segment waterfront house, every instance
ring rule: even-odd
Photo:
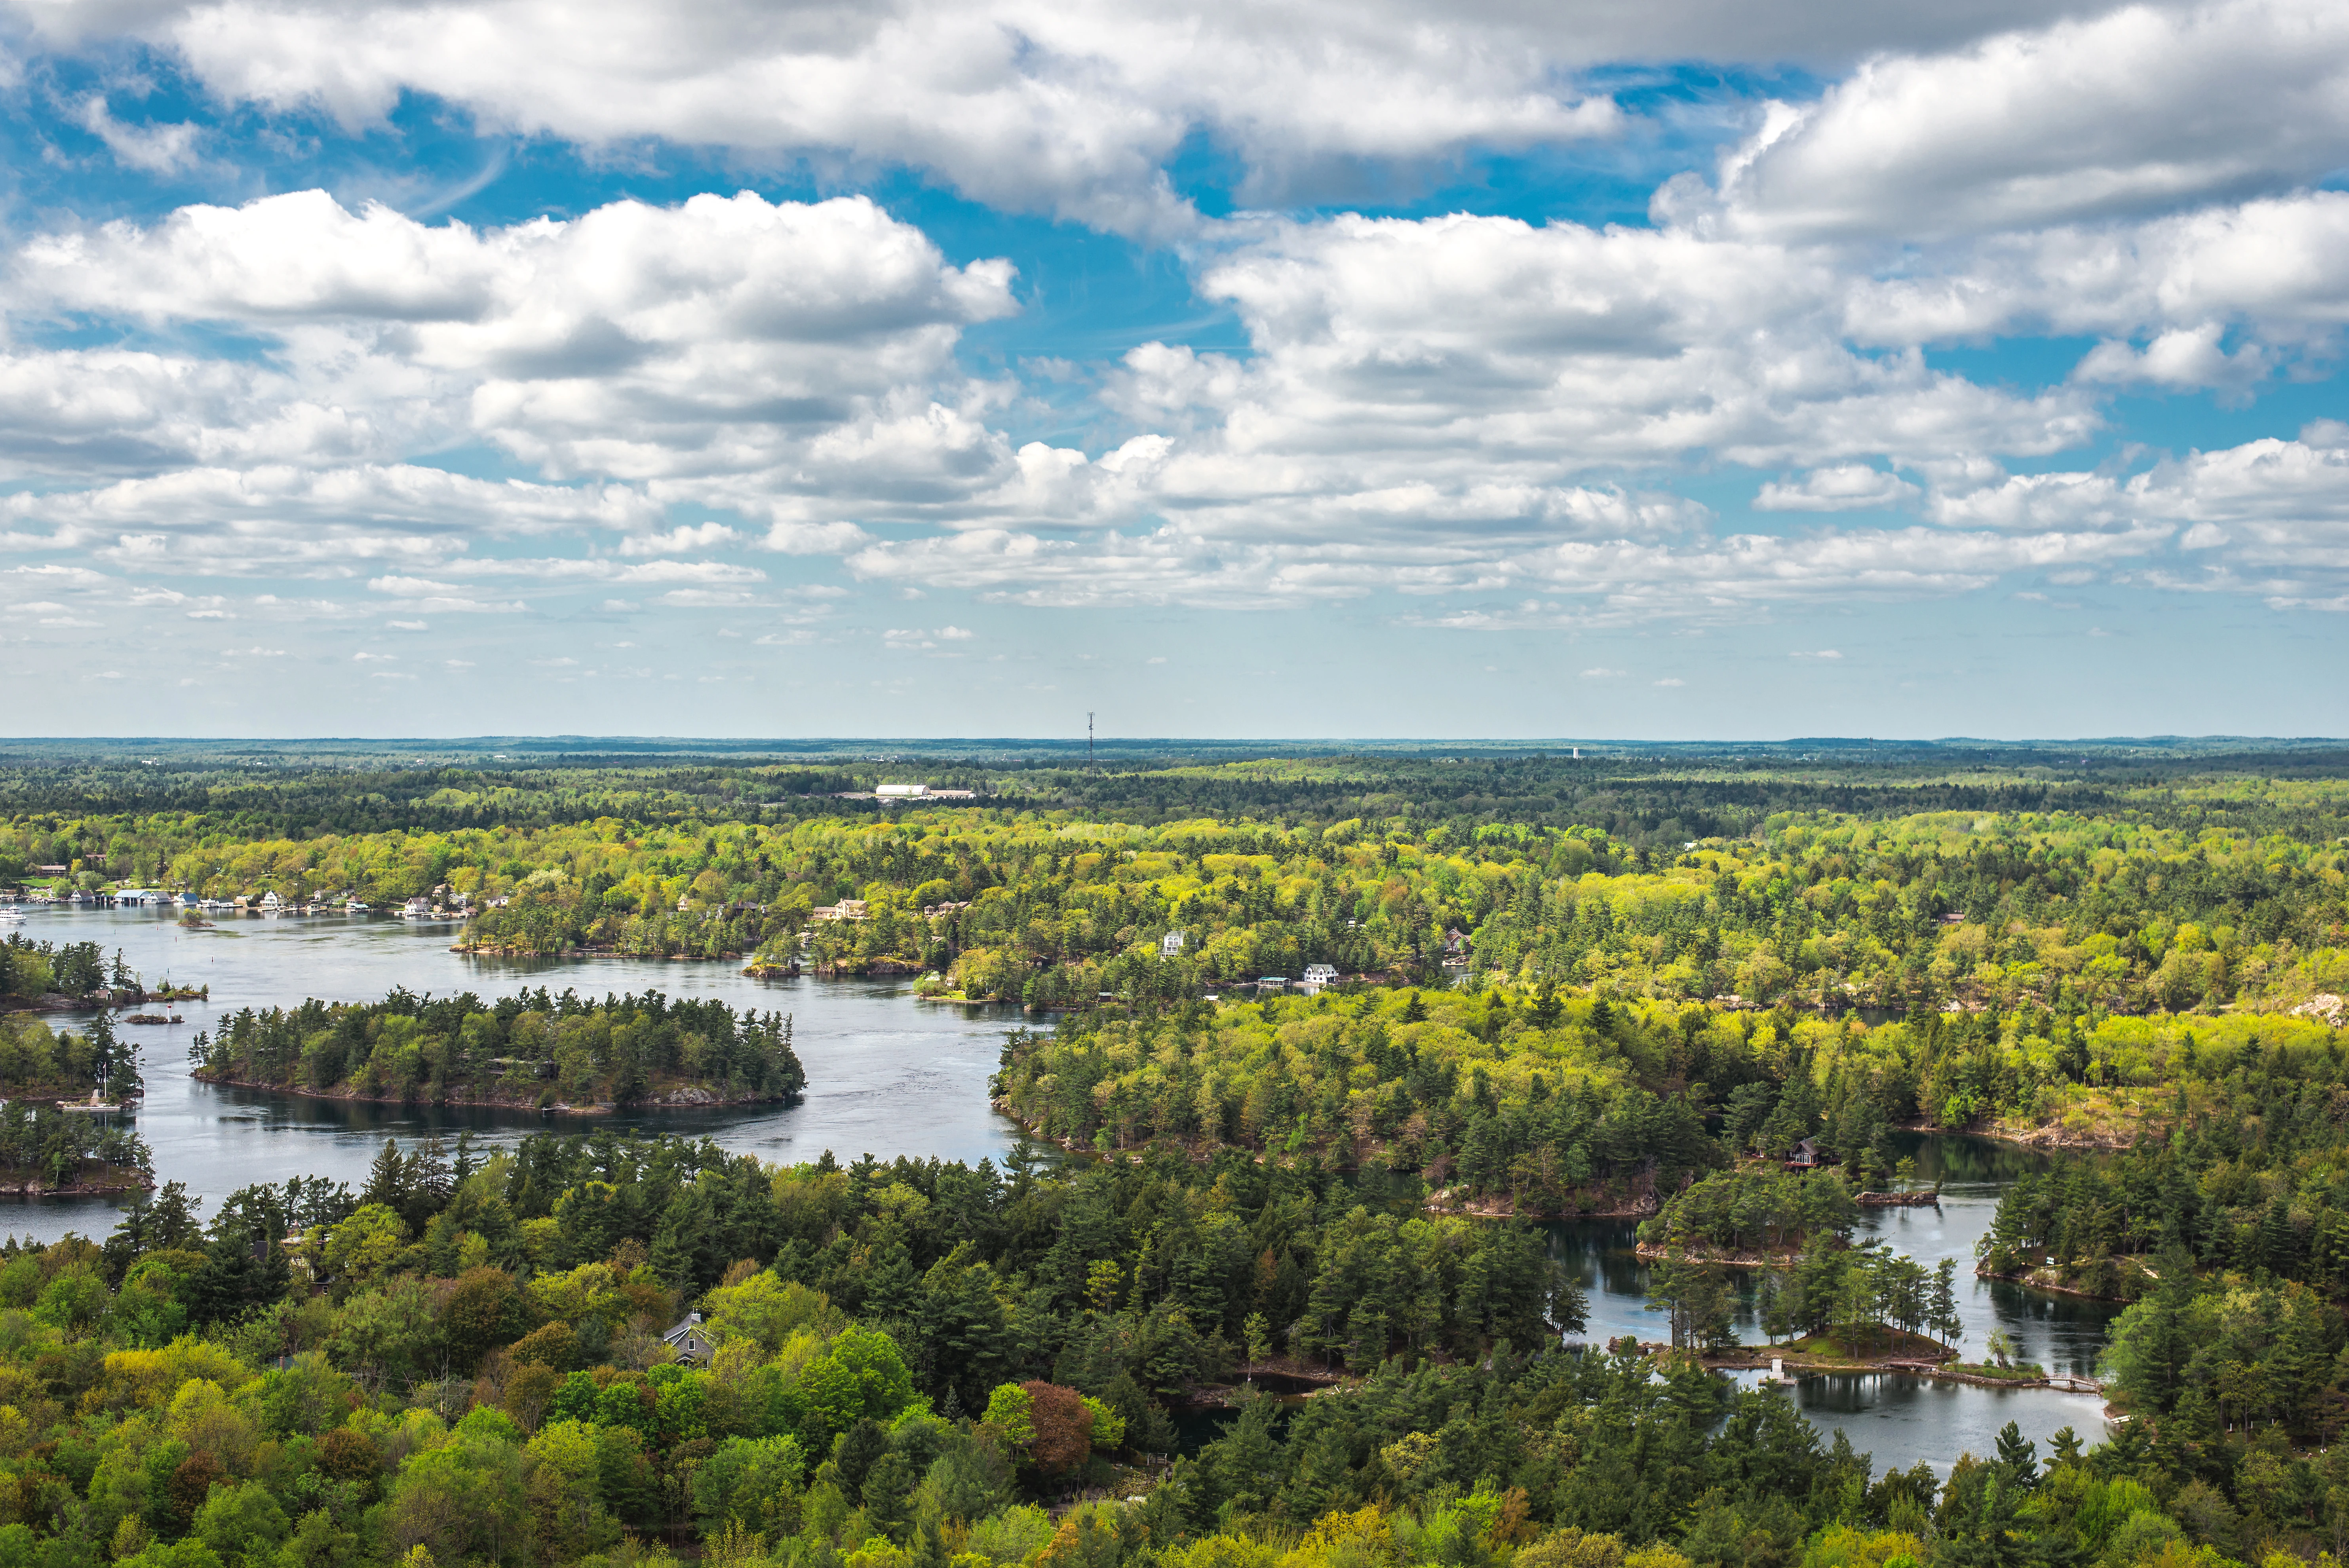
[[[1339,976],[1335,966],[1328,964],[1315,964],[1305,966],[1299,988],[1309,994],[1317,994],[1323,988],[1336,985]]]
[[[860,899],[843,899],[837,904],[815,907],[811,913],[810,920],[821,922],[860,921],[867,919],[867,902]]]

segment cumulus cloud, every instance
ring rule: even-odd
[[[200,5],[46,4],[21,7],[56,38],[128,26],[171,49],[218,96],[276,108],[319,106],[352,129],[380,121],[407,91],[436,94],[494,127],[607,146],[658,138],[762,154],[923,167],[990,203],[1050,211],[1131,232],[1175,232],[1191,219],[1160,170],[1189,136],[1203,130],[1239,153],[1265,193],[1288,187],[1330,159],[1444,159],[1470,145],[1533,146],[1609,134],[1620,118],[1607,96],[1577,90],[1557,51],[1585,46],[1577,29],[1497,15],[1436,27],[1373,7],[1342,17],[1307,5],[1171,10],[1113,3],[1045,5],[1028,0],[963,5],[924,0],[881,9],[833,2],[779,9],[738,0],[700,6],[594,5],[553,9],[523,0],[451,5],[238,0]]]
[[[2160,211],[2312,181],[2338,167],[2349,140],[2349,15],[2322,0],[2224,0],[2194,7],[2137,5],[1999,34],[1945,52],[1896,52],[1868,61],[1810,105],[1775,104],[1753,136],[1726,158],[1719,178],[1719,219],[1739,233],[1784,237],[1900,236],[1910,239],[2061,224],[2089,218]],[[1667,202],[1684,211],[1706,204],[1689,176]]]
[[[1936,520],[1961,528],[2159,530],[2176,536],[2177,548],[2199,557],[2224,549],[2223,560],[2199,560],[2199,584],[2302,600],[2323,596],[2349,566],[2349,432],[2320,423],[2295,440],[2267,438],[2210,452],[2195,452],[2126,479],[2088,470],[2020,476],[1968,493],[1937,498],[1931,508]],[[2149,564],[2142,578],[2157,586],[2178,587],[2186,583]]]
[[[1839,599],[1967,593],[2014,573],[2247,593],[2312,606],[2339,596],[2342,431],[2193,455],[2137,473],[2085,457],[2118,388],[2248,393],[2337,353],[2349,315],[2349,195],[2303,187],[2349,157],[2349,23],[2305,0],[2050,11],[1991,0],[1954,5],[1618,8],[1565,15],[1472,3],[1431,28],[1380,0],[1343,17],[1282,1],[1235,13],[1078,5],[628,8],[558,14],[523,0],[331,6],[307,0],[63,0],[30,14],[53,39],[125,26],[171,49],[221,99],[374,122],[404,93],[439,94],[487,124],[617,148],[650,137],[797,159],[850,181],[883,163],[918,166],[983,199],[1181,242],[1200,296],[1237,318],[1245,352],[1148,341],[1110,365],[1050,370],[1097,387],[1099,445],[1019,439],[1020,389],[957,359],[967,332],[1019,308],[1008,261],[950,262],[931,237],[861,197],[777,203],[746,192],[477,229],[307,191],[36,235],[7,260],[0,405],[0,544],[141,573],[366,582],[369,602],[301,614],[525,614],[568,592],[638,590],[605,610],[754,608],[781,602],[745,552],[827,557],[907,601],[943,588],[1025,604],[1272,606],[1402,593],[1426,624],[1475,627],[1747,618]],[[1395,171],[1480,148],[1537,148],[1622,130],[1623,113],[1574,73],[1651,48],[1664,57],[1863,62],[1809,103],[1769,106],[1714,172],[1661,191],[1651,228],[1485,217],[1195,216],[1162,172],[1199,135],[1242,164],[1241,201],[1291,201],[1359,161]],[[2093,344],[2047,386],[1994,383],[1944,368],[1942,345],[2017,333],[2065,334]],[[128,165],[188,169],[196,133],[123,125],[97,97],[71,108]],[[1810,516],[1788,534],[1741,531],[1680,490],[1691,472],[1743,469],[1756,512]],[[525,479],[447,473],[429,455],[489,448]],[[890,646],[936,649],[971,634],[954,625],[885,632]]]
[[[870,430],[950,372],[950,351],[962,327],[1011,312],[1009,264],[987,259],[955,268],[923,234],[859,196],[808,204],[702,194],[672,208],[620,201],[568,222],[543,220],[492,231],[422,223],[377,205],[354,213],[318,191],[262,199],[238,208],[188,206],[150,228],[120,223],[38,237],[17,258],[18,304],[166,322],[229,322],[280,336],[288,361],[360,362],[375,402],[423,394],[451,424],[495,443],[554,477],[692,478],[753,472],[790,459],[844,425]]]
[[[1833,511],[1884,509],[1920,494],[1918,487],[1892,474],[1866,464],[1847,464],[1812,470],[1795,483],[1764,482],[1754,503],[1757,510],[1768,511]]]

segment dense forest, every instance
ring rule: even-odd
[[[997,1087],[1004,1105],[1040,1134],[1105,1151],[1163,1138],[1269,1151],[1311,1150],[1416,1172],[1540,1212],[1640,1212],[1655,1193],[1751,1154],[1784,1158],[1806,1138],[1857,1186],[1883,1181],[1898,1165],[1886,1135],[1897,1128],[1989,1129],[2044,1142],[2122,1146],[2195,1118],[2220,1148],[2235,1116],[2255,1116],[2262,1148],[2271,1119],[2332,1121],[2349,1097],[2341,1031],[2313,1016],[2240,1012],[2147,1017],[2041,1010],[1916,1013],[1877,1025],[1781,1007],[1766,1013],[1491,985],[1483,989],[1381,990],[1138,1010],[1115,1003],[1011,1036]]]
[[[10,1562],[181,1568],[397,1563],[658,1564],[696,1553],[721,1563],[894,1568],[1210,1568],[1394,1563],[1469,1568],[1829,1563],[2247,1561],[2333,1545],[2347,1475],[2322,1439],[2339,1419],[2340,1319],[2305,1289],[2181,1274],[2166,1317],[2124,1335],[2125,1376],[2184,1416],[2131,1425],[2093,1449],[2064,1431],[2044,1457],[2011,1426],[1989,1454],[1879,1474],[1839,1438],[1826,1445],[1783,1398],[1736,1389],[1685,1355],[1558,1348],[1582,1311],[1529,1229],[1435,1213],[1379,1172],[1163,1148],[1137,1160],[968,1166],[908,1161],[771,1169],[700,1141],[538,1135],[508,1154],[388,1144],[363,1191],[311,1180],[240,1191],[204,1218],[175,1183],[135,1205],[109,1238],[0,1251],[0,1364],[12,1411],[0,1552]],[[1301,1404],[1244,1398],[1201,1446],[1180,1440],[1173,1412],[1239,1364],[1359,1375]],[[1893,1296],[1885,1328],[1933,1316],[1933,1286],[1864,1255]],[[2253,1389],[2226,1367],[2264,1354],[2296,1375]],[[1794,1329],[1836,1312],[1795,1303]]]
[[[437,895],[474,911],[469,941],[529,954],[594,949],[660,955],[751,955],[840,972],[925,969],[941,992],[1063,1006],[1101,994],[1178,997],[1325,963],[1342,974],[1425,983],[1460,971],[1648,997],[1900,1009],[1958,1003],[2127,1012],[2302,1006],[2349,988],[2348,788],[2330,781],[2210,777],[2085,792],[2039,785],[2027,810],[2010,798],[1960,810],[1774,810],[1723,824],[1664,814],[1668,780],[1624,786],[1650,807],[1599,826],[1438,814],[1457,799],[1392,800],[1392,816],[1194,816],[1150,822],[1022,804],[889,807],[812,797],[776,811],[755,804],[675,820],[611,814],[538,825],[523,786],[469,779],[418,799],[411,826],[285,836],[250,814],[196,811],[78,817],[23,813],[0,823],[0,861],[67,867],[62,880],[95,887],[140,879],[212,896],[354,892],[373,903]],[[475,800],[496,825],[433,827],[437,797]],[[1948,804],[1930,780],[1877,789],[1877,807]]]
[[[241,1009],[191,1042],[191,1067],[200,1078],[338,1097],[434,1104],[703,1105],[796,1100],[807,1085],[786,1015],[736,1012],[720,1000],[670,1000],[657,991],[595,1001],[543,988],[488,1003],[471,994],[439,999],[398,991],[372,1004],[330,1004],[314,999],[294,1008]]]
[[[534,1135],[506,1150],[387,1144],[361,1190],[312,1178],[237,1192],[206,1215],[167,1171],[104,1240],[0,1247],[0,1568],[1657,1568],[2304,1563],[2349,1554],[2349,789],[2329,753],[2172,748],[1867,749],[1714,754],[1134,756],[1090,771],[1060,755],[625,757],[194,756],[0,768],[0,879],[89,893],[134,881],[218,896],[337,892],[462,904],[468,944],[539,954],[602,950],[920,975],[925,995],[1022,1001],[991,1091],[1037,1137],[1001,1165],[864,1160],[778,1168],[688,1139]],[[2123,1301],[2104,1367],[2118,1425],[1889,1471],[1720,1372],[1741,1301],[1782,1356],[1946,1359],[1960,1333],[1958,1275],[1861,1237],[1855,1207],[1913,1185],[1903,1130],[1980,1131],[2054,1150],[2010,1189],[1983,1243],[1981,1273]],[[797,1097],[806,1087],[786,1017],[705,1003],[547,990],[504,997],[391,995],[226,1013],[191,1053],[198,1077],[319,1095],[581,1109]],[[137,1083],[138,1053],[90,1006],[64,1022],[0,1013],[0,1182],[151,1172],[135,1136],[39,1100]],[[1656,1339],[1584,1345],[1585,1305],[1538,1222],[1583,1214],[1637,1221]],[[94,1003],[121,977],[98,946],[0,943],[0,998]],[[875,802],[874,785],[910,778],[976,791],[970,804]],[[1967,1376],[2032,1379],[1993,1336]],[[1340,978],[1297,995],[1309,964]]]
[[[119,951],[109,962],[99,944],[90,941],[73,943],[38,942],[13,931],[0,940],[0,1009],[54,995],[73,998],[88,997],[106,990],[136,988],[140,978],[128,970]]]

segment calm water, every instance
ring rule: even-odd
[[[709,1135],[727,1149],[781,1163],[812,1160],[828,1149],[845,1161],[863,1153],[999,1161],[1019,1136],[1018,1125],[990,1110],[986,1088],[1017,1010],[919,1002],[905,981],[750,980],[735,963],[599,959],[547,962],[481,959],[449,952],[456,928],[386,917],[219,917],[215,930],[183,931],[172,911],[33,910],[21,928],[37,941],[99,940],[150,982],[212,986],[211,1001],[173,1004],[183,1025],[122,1028],[143,1044],[147,1093],[136,1124],[155,1155],[157,1176],[213,1201],[248,1184],[316,1174],[361,1186],[384,1138],[471,1130],[483,1143],[510,1143],[536,1130],[633,1126]],[[810,1075],[807,1099],[794,1108],[553,1119],[528,1112],[408,1109],[213,1088],[188,1076],[190,1040],[225,1013],[322,999],[377,999],[397,985],[441,995],[470,990],[489,998],[541,985],[595,995],[630,992],[719,997],[739,1008],[787,1011],[795,1017],[794,1047]],[[101,1235],[115,1223],[117,1206],[104,1200],[0,1200],[0,1231],[52,1240],[70,1230]],[[47,1016],[52,1027],[77,1027],[76,1016]]]
[[[31,910],[20,928],[37,940],[98,940],[153,982],[211,985],[211,1001],[177,1004],[183,1025],[124,1029],[144,1044],[148,1094],[137,1120],[162,1181],[180,1180],[209,1203],[248,1183],[316,1173],[361,1185],[383,1139],[471,1130],[485,1143],[508,1143],[551,1124],[569,1130],[610,1125],[706,1133],[726,1148],[777,1163],[861,1153],[999,1161],[1019,1136],[1017,1125],[989,1109],[986,1087],[1017,1010],[924,1004],[905,981],[751,981],[732,964],[605,959],[523,961],[472,958],[448,951],[456,929],[384,917],[221,917],[213,931],[183,931],[172,911]],[[401,985],[417,993],[500,995],[539,985],[592,995],[655,989],[792,1013],[811,1088],[792,1109],[554,1119],[512,1111],[419,1109],[283,1097],[197,1084],[187,1074],[188,1042],[225,1011],[296,1004],[307,997],[368,1000]],[[1930,1266],[1944,1255],[1958,1259],[1968,1357],[1978,1357],[1989,1329],[2003,1326],[2029,1358],[2054,1369],[2091,1372],[2112,1308],[1972,1279],[1973,1241],[1986,1230],[2002,1186],[2036,1157],[1972,1139],[1912,1138],[1920,1180],[1942,1179],[1941,1208],[1869,1211],[1862,1228]],[[1824,1432],[1840,1428],[1881,1467],[1927,1460],[1943,1469],[1962,1451],[1988,1452],[2008,1419],[2039,1442],[2067,1423],[2089,1441],[2102,1433],[2099,1399],[2044,1390],[1996,1390],[1873,1375],[1805,1378],[1788,1395]],[[1599,1222],[1552,1227],[1553,1245],[1589,1294],[1588,1338],[1661,1336],[1661,1316],[1644,1311],[1646,1271],[1631,1253],[1629,1224]],[[0,1230],[51,1241],[69,1231],[103,1236],[119,1212],[106,1200],[0,1200]],[[1739,1327],[1749,1342],[1764,1338],[1749,1310]]]
[[[1903,1135],[1895,1150],[1916,1157],[1919,1184],[1941,1180],[1940,1207],[1864,1210],[1857,1240],[1882,1239],[1930,1269],[1944,1256],[1957,1260],[1964,1359],[1982,1360],[1987,1334],[2001,1327],[2018,1344],[2021,1358],[2056,1370],[2092,1375],[2116,1306],[1974,1278],[1975,1243],[1990,1227],[2001,1192],[2018,1174],[2044,1163],[2041,1157],[1983,1140],[1960,1136]],[[1844,1429],[1857,1449],[1873,1451],[1878,1469],[1926,1460],[1942,1470],[1963,1451],[1990,1452],[1998,1430],[2011,1419],[2046,1453],[2046,1439],[2067,1424],[2090,1443],[2104,1432],[2101,1398],[2043,1389],[1994,1389],[1885,1374],[1812,1376],[1797,1380],[1789,1395],[1822,1431]],[[1616,1221],[1551,1226],[1553,1251],[1582,1284],[1589,1301],[1588,1337],[1596,1343],[1628,1334],[1653,1341],[1665,1336],[1662,1315],[1644,1309],[1648,1270],[1632,1253],[1632,1225]],[[1733,1274],[1744,1291],[1737,1320],[1740,1339],[1758,1346],[1766,1340],[1752,1305],[1753,1275]]]

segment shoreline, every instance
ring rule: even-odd
[[[76,1181],[57,1184],[45,1183],[38,1176],[14,1177],[0,1175],[0,1197],[25,1199],[57,1197],[107,1197],[151,1191],[157,1183],[151,1174],[131,1171],[119,1171],[118,1175],[96,1181]]]
[[[0,998],[0,1013],[107,1012],[133,1006],[207,999],[200,990],[184,988],[147,991],[126,989],[93,992],[83,997],[51,991],[31,999],[20,999],[16,993]]]
[[[744,955],[739,951],[708,955],[632,954],[610,947],[567,947],[548,953],[493,944],[460,943],[449,947],[450,953],[473,957],[547,960],[608,958],[658,962],[713,963],[740,961]]]
[[[2137,1298],[2106,1295],[2064,1284],[2054,1283],[2032,1276],[2043,1271],[2034,1270],[2024,1273],[1998,1273],[1977,1267],[1976,1278],[2012,1284],[2026,1288],[2067,1295],[2077,1299],[2123,1306],[2132,1305]]]
[[[726,1109],[750,1106],[793,1103],[792,1097],[759,1095],[728,1099],[700,1088],[673,1090],[668,1097],[621,1105],[611,1101],[575,1106],[564,1101],[540,1106],[534,1099],[426,1099],[411,1096],[370,1096],[353,1091],[341,1093],[231,1078],[199,1070],[191,1072],[191,1079],[216,1087],[229,1087],[305,1099],[355,1104],[412,1106],[434,1109],[494,1109],[543,1115],[610,1116],[626,1111]],[[679,1099],[678,1095],[692,1095],[699,1098]]]

